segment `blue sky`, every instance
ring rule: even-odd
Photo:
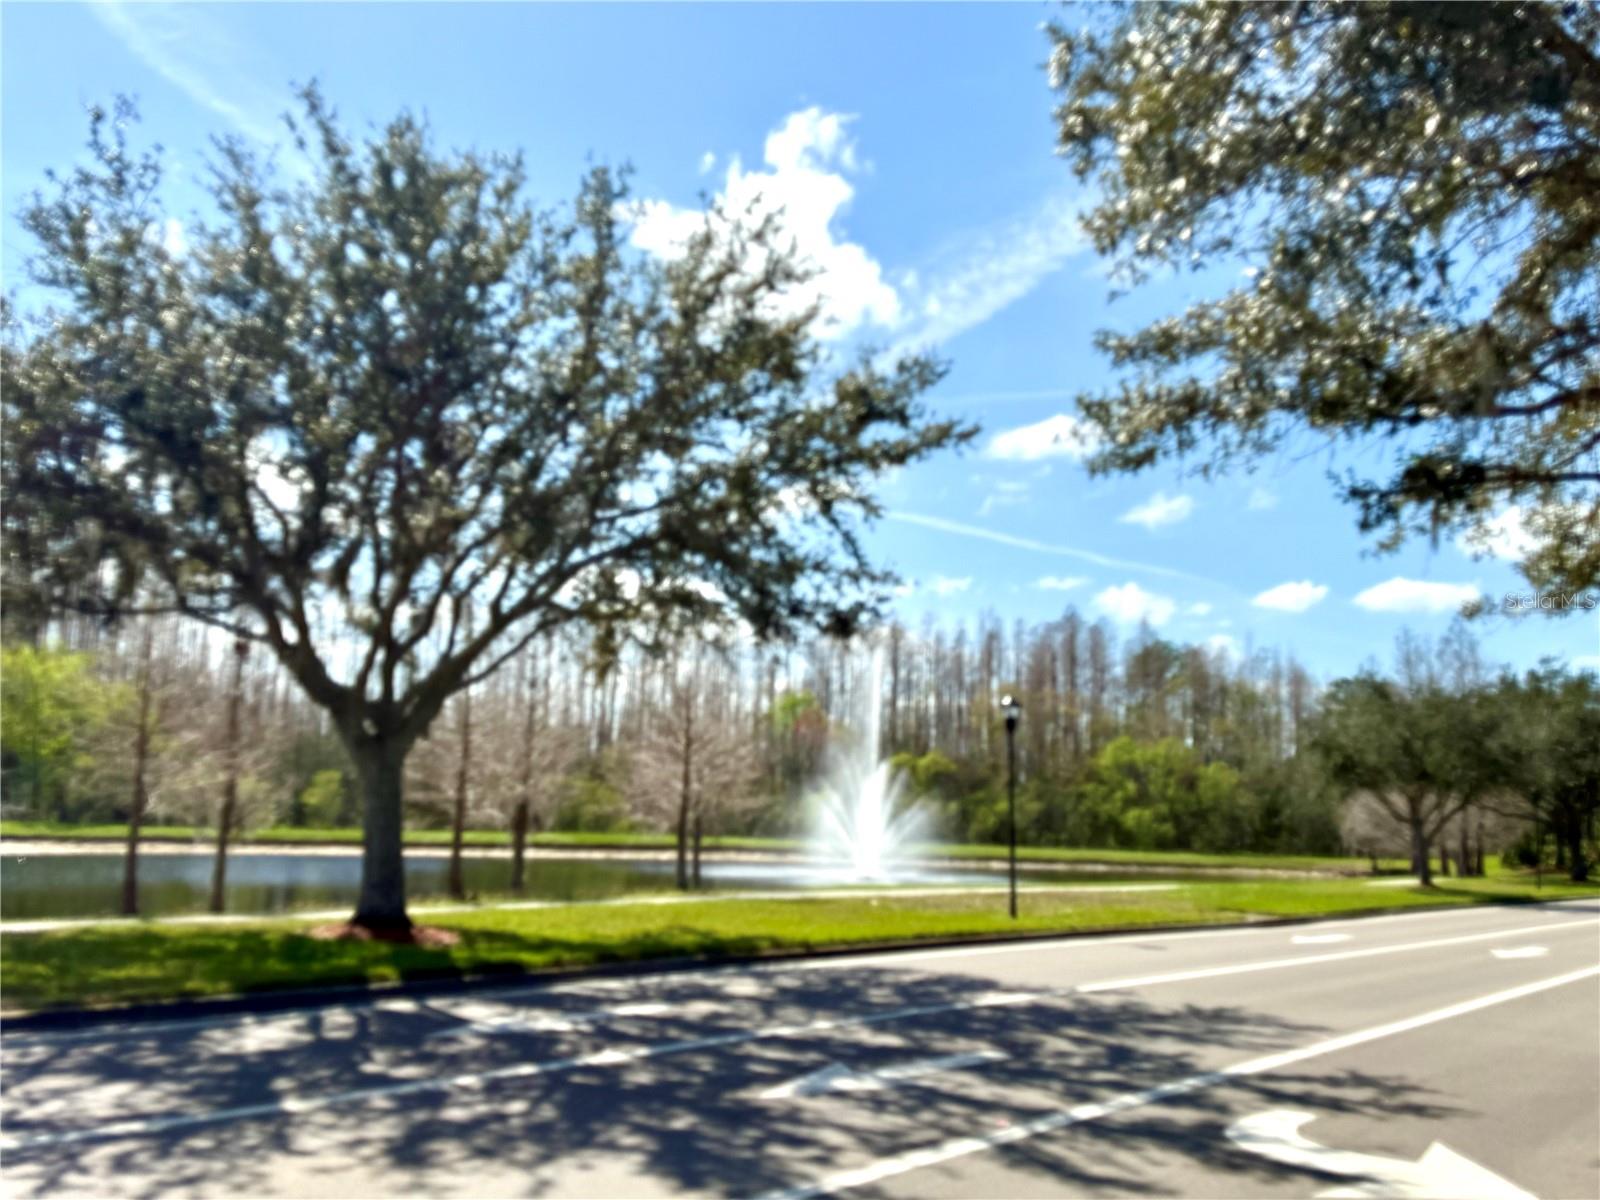
[[[85,107],[124,92],[138,97],[148,135],[167,147],[174,211],[195,205],[209,136],[222,132],[278,140],[291,82],[317,79],[345,118],[366,126],[408,107],[427,114],[440,144],[526,151],[531,191],[546,203],[567,200],[590,162],[631,162],[643,211],[635,241],[664,253],[703,194],[782,205],[796,241],[822,270],[818,285],[835,344],[934,348],[954,365],[930,403],[984,426],[977,444],[886,479],[881,496],[890,515],[869,534],[868,546],[908,581],[896,603],[911,622],[993,611],[1003,618],[1048,619],[1069,604],[1131,632],[1142,617],[1178,640],[1289,648],[1323,678],[1388,656],[1400,628],[1442,633],[1461,594],[1524,591],[1505,560],[1474,557],[1451,540],[1377,557],[1329,486],[1327,471],[1383,467],[1387,450],[1337,451],[1304,436],[1250,474],[1207,483],[1168,467],[1133,478],[1090,479],[1082,468],[1071,396],[1111,380],[1091,335],[1179,309],[1214,277],[1161,280],[1115,302],[1072,217],[1087,200],[1053,151],[1042,22],[1060,14],[1049,5],[639,5],[387,4],[79,5],[9,3],[2,8],[4,287],[21,289],[28,245],[14,214],[48,167],[69,164],[83,141]],[[1488,658],[1527,666],[1547,654],[1600,666],[1600,621],[1590,615],[1562,619],[1478,622]],[[1514,513],[1503,524],[1502,553],[1516,545]]]

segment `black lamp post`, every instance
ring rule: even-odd
[[[1015,794],[1016,782],[1015,733],[1021,713],[1021,704],[1010,694],[1004,694],[1000,702],[1005,721],[1008,768],[1009,848],[1009,914],[1014,920],[1018,915],[1017,892],[1017,828]]]

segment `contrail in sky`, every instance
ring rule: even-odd
[[[962,536],[977,538],[1013,547],[1056,556],[1074,558],[1104,567],[1142,572],[1153,575],[1187,580],[1232,590],[1214,580],[1177,569],[1115,558],[1072,547],[1053,544],[999,532],[982,527],[926,515],[902,511],[890,511],[885,514],[887,519]]]

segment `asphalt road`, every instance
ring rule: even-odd
[[[332,1005],[295,1012],[5,1035],[0,1170],[9,1196],[664,1196],[668,1195],[970,1197],[1095,1196],[1279,1197],[1350,1196],[1600,1198],[1600,902],[1407,914],[1305,925],[932,950]]]

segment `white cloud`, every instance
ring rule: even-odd
[[[903,316],[900,298],[876,260],[859,244],[842,239],[836,224],[856,190],[845,176],[859,167],[854,145],[847,132],[850,117],[813,107],[790,114],[767,138],[764,149],[765,170],[745,170],[738,156],[729,163],[717,201],[724,211],[751,225],[771,216],[779,225],[781,243],[792,243],[798,259],[814,273],[813,278],[788,290],[778,310],[787,316],[817,302],[820,306],[819,337],[842,338],[866,326],[897,328]],[[662,200],[645,200],[632,207],[634,245],[666,259],[680,253],[688,238],[704,226],[704,215],[697,209],[681,208]]]
[[[714,168],[716,161],[716,156],[713,152],[708,150],[702,156],[699,166],[699,173],[703,175],[707,174]]]
[[[940,596],[947,596],[969,590],[973,582],[973,577],[948,577],[940,575],[933,578],[927,586],[931,591]]]
[[[1191,515],[1195,506],[1192,497],[1185,495],[1169,497],[1158,491],[1151,499],[1129,511],[1119,518],[1119,522],[1143,525],[1148,530],[1182,521]]]
[[[1354,604],[1370,611],[1403,613],[1411,612],[1444,613],[1454,611],[1479,598],[1479,591],[1476,585],[1427,582],[1397,576],[1385,582],[1366,589],[1354,598]]]
[[[993,436],[985,452],[991,458],[1021,461],[1034,461],[1051,457],[1085,458],[1097,448],[1098,438],[1093,428],[1076,417],[1066,414],[1058,414],[1036,423],[1003,431]]]
[[[1220,651],[1231,657],[1238,657],[1240,653],[1240,647],[1238,641],[1233,636],[1223,633],[1211,635],[1206,641],[1206,646],[1213,651]]]
[[[945,342],[981,324],[1030,291],[1086,247],[1078,217],[1079,204],[1073,196],[1056,195],[1029,214],[973,235],[944,255],[944,261],[921,273],[931,281],[919,289],[909,308],[914,317],[912,330],[892,349],[896,353]]]
[[[1269,510],[1276,507],[1279,499],[1277,495],[1261,487],[1253,488],[1248,498],[1246,506],[1248,510],[1255,511]]]
[[[1583,671],[1600,672],[1600,654],[1584,655],[1576,656],[1571,660],[1571,664],[1576,670]]]
[[[1524,509],[1518,505],[1510,505],[1500,513],[1484,521],[1482,529],[1468,531],[1456,539],[1457,546],[1465,554],[1475,557],[1485,556],[1514,562],[1526,559],[1540,544],[1540,539],[1526,527]]]
[[[1148,592],[1132,581],[1122,585],[1109,587],[1094,596],[1094,606],[1124,624],[1133,624],[1142,620],[1158,627],[1170,620],[1176,611],[1176,604],[1171,598]]]
[[[1292,613],[1304,612],[1325,598],[1329,590],[1326,585],[1315,584],[1308,580],[1281,583],[1254,596],[1252,603],[1257,607]]]
[[[178,219],[168,217],[163,227],[162,244],[168,254],[174,257],[181,257],[187,253],[188,246],[183,225]]]
[[[1088,582],[1086,577],[1051,576],[1047,575],[1037,580],[1035,586],[1044,590],[1065,591],[1074,589]]]
[[[1200,617],[1204,617],[1213,611],[1213,605],[1207,602],[1195,602],[1189,606],[1185,611],[1187,616]]]

